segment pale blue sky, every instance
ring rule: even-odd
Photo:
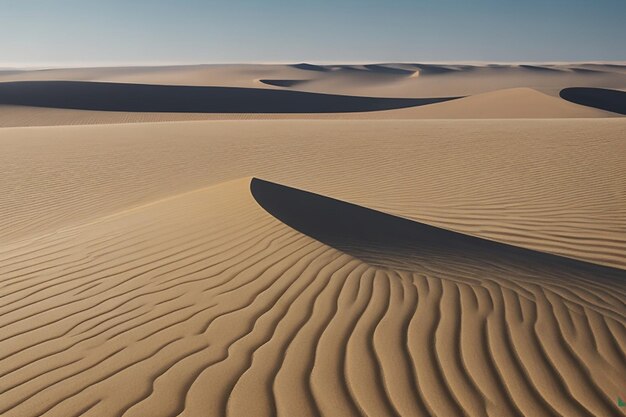
[[[480,61],[502,62],[626,60],[626,0],[540,0],[518,1],[496,0],[308,0],[265,0],[189,0],[185,1],[143,0],[0,0],[0,66],[46,66],[258,62],[387,62]]]

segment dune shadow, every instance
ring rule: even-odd
[[[519,65],[519,68],[528,70],[536,72],[552,73],[559,72],[563,72],[559,69],[546,66],[529,65],[521,64],[523,65]]]
[[[578,104],[596,108],[624,115],[626,115],[626,92],[615,90],[601,88],[579,87],[564,88],[560,92],[560,97],[568,101]]]
[[[397,68],[385,65],[377,64],[369,64],[363,66],[370,71],[376,73],[392,75],[405,76],[409,76],[414,75],[415,71],[399,68]]]
[[[326,67],[318,65],[311,64],[305,63],[300,63],[298,64],[294,64],[290,65],[290,67],[303,70],[321,72],[326,72],[330,71],[330,69]]]
[[[572,72],[580,74],[599,74],[606,73],[606,71],[605,70],[597,69],[581,68],[575,67],[568,69]]]
[[[310,80],[301,79],[303,80],[289,79],[260,79],[259,81],[264,84],[273,86],[284,87],[293,87],[307,83]]]
[[[375,265],[388,267],[409,269],[413,266],[437,263],[442,264],[454,263],[458,265],[496,265],[504,270],[532,270],[551,271],[557,275],[566,271],[569,275],[626,280],[626,271],[497,242],[439,228],[309,192],[255,178],[251,182],[251,192],[257,203],[269,213],[292,228],[323,243]]]
[[[104,111],[208,113],[339,113],[387,110],[418,106],[450,100],[459,97],[433,98],[383,98],[339,95],[255,88],[130,84],[120,83],[72,81],[21,81],[0,83],[0,104],[55,108]]]

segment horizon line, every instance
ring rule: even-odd
[[[452,65],[525,65],[539,64],[550,65],[583,64],[609,64],[626,65],[626,60],[580,60],[540,61],[474,60],[448,60],[409,61],[405,60],[367,61],[332,61],[317,60],[313,61],[249,61],[217,62],[128,62],[124,63],[96,62],[81,64],[24,64],[20,63],[10,64],[0,64],[0,71],[11,70],[42,70],[67,69],[124,68],[159,67],[211,66],[230,65],[295,65],[304,63],[314,65],[372,65],[407,64]]]

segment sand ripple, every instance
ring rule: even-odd
[[[262,209],[250,193],[250,179],[242,179],[163,199],[39,237],[2,246],[0,256],[0,356],[0,413],[4,416],[172,416],[176,415],[283,416],[523,416],[620,416],[615,400],[623,386],[626,341],[625,272],[566,261],[543,261],[541,253],[522,261],[510,255],[452,242],[443,258],[426,235],[418,242],[435,252],[421,258],[410,251],[386,253],[356,237],[340,250],[293,229]],[[289,210],[295,200],[284,194],[274,205]]]

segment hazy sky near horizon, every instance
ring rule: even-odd
[[[488,61],[497,62],[626,60],[626,24],[626,0],[535,0],[519,1],[497,0],[290,0],[197,0],[177,1],[167,0],[0,0],[0,67],[17,66],[71,66],[141,64],[260,62],[369,62]]]

